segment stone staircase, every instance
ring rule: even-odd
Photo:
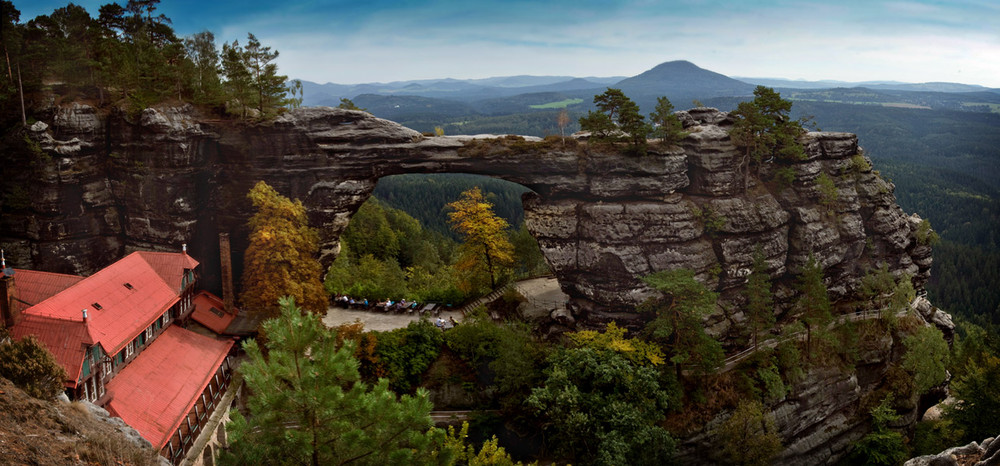
[[[515,282],[511,282],[496,289],[488,295],[481,297],[474,301],[460,308],[459,310],[464,318],[467,314],[479,306],[495,300],[499,298],[509,289],[515,286]],[[499,319],[499,316],[491,314],[491,318],[495,320]]]

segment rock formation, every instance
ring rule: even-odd
[[[380,177],[403,173],[476,173],[515,181],[533,190],[524,203],[528,228],[539,241],[565,292],[575,301],[582,317],[630,308],[649,294],[637,277],[660,270],[683,267],[695,270],[700,278],[723,293],[720,310],[711,323],[718,334],[741,320],[739,291],[748,273],[754,248],[760,247],[784,296],[794,295],[787,278],[801,269],[811,253],[822,262],[835,299],[852,294],[866,269],[886,262],[894,274],[910,273],[918,290],[930,275],[931,249],[915,240],[916,217],[907,217],[895,203],[892,185],[875,175],[852,134],[813,132],[804,136],[808,159],[791,166],[796,180],[784,188],[771,180],[778,164],[764,164],[745,192],[739,153],[728,138],[729,115],[707,107],[679,113],[689,134],[678,148],[655,149],[643,157],[627,157],[610,147],[568,147],[507,139],[473,142],[471,137],[424,137],[412,130],[362,112],[310,107],[289,112],[268,123],[252,125],[203,118],[191,107],[148,108],[132,119],[124,115],[99,115],[91,106],[75,104],[49,109],[26,134],[34,150],[4,151],[5,212],[0,240],[16,265],[69,273],[89,273],[135,248],[176,250],[188,242],[194,256],[207,263],[210,287],[217,287],[217,233],[233,232],[238,269],[250,208],[244,194],[261,178],[289,197],[302,199],[322,237],[321,260],[328,265],[338,253],[338,237]],[[821,191],[816,180],[821,174],[837,187],[832,199]]]
[[[724,339],[741,331],[743,290],[756,248],[764,254],[775,285],[778,322],[794,321],[790,308],[795,296],[794,277],[812,255],[822,263],[832,299],[842,304],[857,296],[862,275],[884,263],[894,275],[910,274],[919,293],[930,275],[931,247],[918,241],[919,216],[906,216],[895,202],[893,185],[877,176],[852,133],[810,132],[803,137],[808,159],[789,165],[766,161],[745,180],[741,154],[729,139],[730,116],[715,109],[700,108],[678,113],[689,135],[677,147],[653,147],[647,156],[625,156],[612,146],[531,142],[522,138],[430,137],[363,112],[328,108],[305,108],[291,111],[268,123],[250,124],[208,119],[189,106],[150,108],[137,115],[101,114],[87,105],[75,104],[42,111],[25,135],[8,142],[3,152],[3,218],[0,222],[0,243],[15,266],[86,275],[134,249],[179,249],[183,242],[204,267],[203,285],[219,291],[218,233],[232,234],[234,274],[239,277],[251,208],[245,194],[261,179],[285,195],[302,200],[321,235],[321,261],[328,265],[339,251],[338,237],[381,177],[405,173],[472,173],[507,179],[532,189],[524,200],[527,228],[538,240],[563,289],[574,302],[572,319],[579,325],[595,325],[609,318],[629,321],[631,308],[650,294],[639,277],[662,269],[688,268],[721,295],[717,312],[706,321],[710,331]],[[863,422],[850,416],[866,386],[853,375],[812,374],[779,420],[784,437],[794,440],[785,462],[820,460],[839,453],[864,430]],[[951,318],[924,302],[920,314],[950,334]],[[843,387],[828,403],[809,402],[809,392]],[[781,183],[790,172],[795,180]],[[840,446],[820,445],[832,440]]]
[[[913,458],[907,461],[903,466],[956,466],[961,465],[984,466],[992,466],[1000,464],[1000,441],[996,441],[997,437],[989,437],[980,443],[972,442],[964,446],[950,448],[936,455],[929,455]]]

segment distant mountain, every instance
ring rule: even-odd
[[[321,84],[303,80],[303,106],[337,106],[342,98],[352,99],[363,94],[390,95],[405,95],[456,100],[465,102],[514,96],[520,94],[547,92],[559,92],[600,90],[623,79],[619,76],[609,77],[592,77],[582,78],[566,76],[532,76],[522,75],[479,79],[461,80],[448,78],[404,81],[385,83],[338,84],[332,83]]]
[[[468,104],[453,100],[407,95],[395,95],[363,94],[354,97],[352,101],[358,106],[379,117],[399,122],[406,122],[412,126],[416,122],[431,122],[432,126],[441,122],[446,122],[459,117],[476,114],[475,110]]]
[[[703,99],[719,97],[751,96],[755,86],[699,67],[688,61],[673,61],[663,63],[636,76],[622,80],[614,85],[638,103],[644,112],[652,111],[656,97],[667,96],[677,108],[685,108],[695,99]]]
[[[890,81],[877,81],[851,82],[828,80],[812,81],[783,79],[779,78],[766,78],[734,77],[734,78],[751,84],[779,88],[802,89],[819,89],[864,87],[869,89],[957,93],[990,91],[994,90],[982,86],[947,82],[909,83]]]

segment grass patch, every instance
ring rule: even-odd
[[[570,105],[574,105],[582,103],[584,99],[578,98],[574,98],[570,99],[567,99],[560,101],[537,105],[530,105],[530,108],[535,109],[560,109],[565,108]]]

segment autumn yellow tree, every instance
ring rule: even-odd
[[[325,312],[327,307],[327,296],[321,282],[322,268],[316,258],[319,238],[316,230],[309,227],[305,208],[301,202],[281,195],[265,182],[259,181],[247,195],[257,210],[248,223],[251,229],[248,247],[244,259],[242,305],[248,312],[261,313],[268,317],[275,317],[279,314],[278,297],[291,295],[305,309],[315,313]]]
[[[509,241],[507,233],[508,222],[494,214],[492,209],[493,205],[485,199],[478,186],[462,193],[461,198],[447,205],[453,211],[448,214],[452,228],[464,237],[464,242],[460,247],[460,257],[456,265],[459,269],[473,272],[478,275],[488,275],[491,290],[496,288],[498,278],[513,265],[513,247]]]

